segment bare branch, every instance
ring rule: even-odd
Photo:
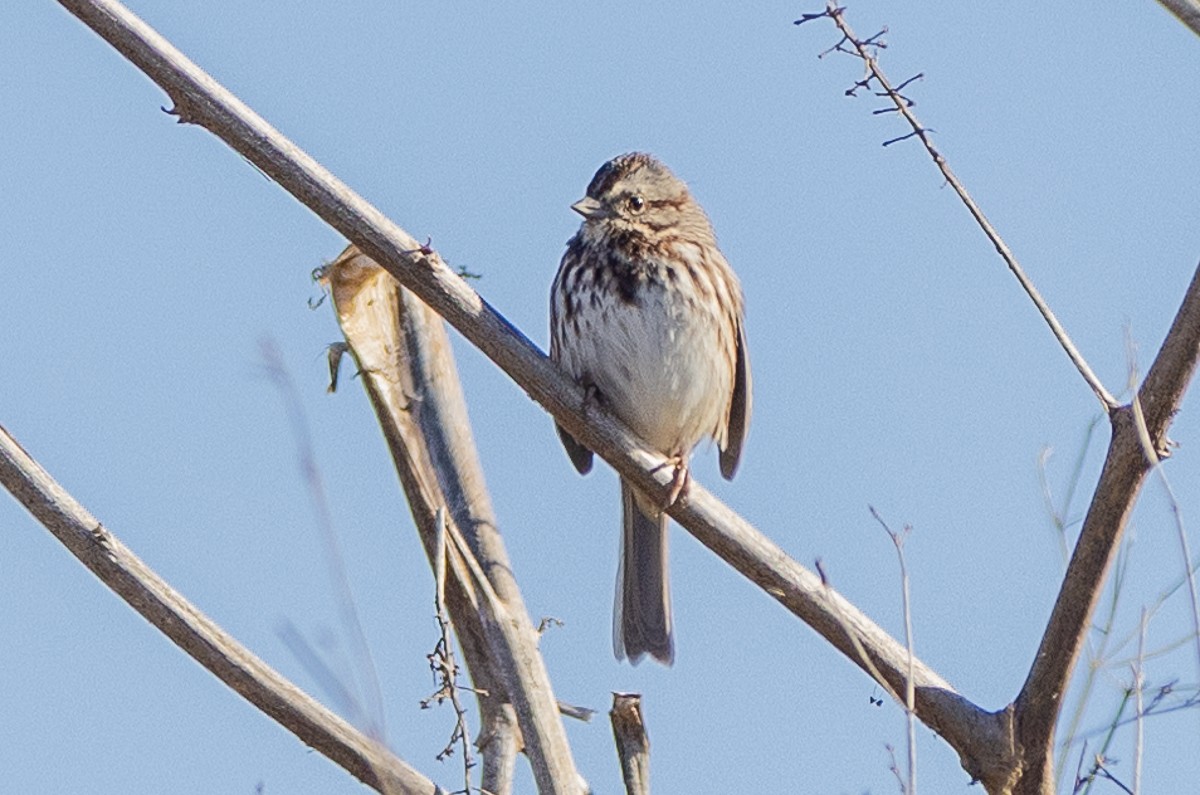
[[[202,666],[296,736],[372,788],[389,795],[444,795],[444,790],[325,708],[234,640],[142,562],[35,462],[6,430],[0,426],[0,483],[96,576]]]
[[[1200,3],[1196,0],[1159,0],[1160,4],[1169,11],[1183,24],[1195,33],[1200,36]]]
[[[385,738],[383,699],[373,658],[357,610],[319,465],[311,443],[308,425],[299,392],[276,345],[268,338],[261,342],[265,371],[282,398],[297,448],[299,471],[309,496],[323,547],[323,554],[342,631],[347,638],[355,666],[350,689],[343,685],[336,686],[337,692],[357,694],[344,703],[350,710],[349,715],[372,736]],[[304,645],[296,632],[291,645],[294,651]],[[309,653],[307,657],[311,663],[315,660],[315,654]],[[330,685],[330,677],[325,677],[324,684]]]
[[[401,478],[412,513],[432,564],[437,565],[442,505],[449,507],[446,523],[447,604],[460,637],[475,636],[479,642],[463,647],[476,687],[495,693],[497,698],[479,700],[491,733],[511,727],[511,720],[485,714],[506,701],[512,703],[541,791],[578,792],[579,784],[546,669],[537,648],[537,635],[525,611],[494,517],[475,450],[449,341],[442,320],[368,257],[351,245],[322,273],[330,285],[339,322],[363,375],[362,379]],[[515,749],[518,743],[503,738],[485,745],[493,754]],[[484,772],[511,769],[505,760],[485,761]],[[483,785],[492,792],[511,789],[511,782],[487,781]]]

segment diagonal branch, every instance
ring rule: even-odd
[[[206,669],[288,730],[372,788],[389,795],[440,795],[443,790],[299,689],[234,640],[143,563],[44,470],[4,428],[0,426],[0,483],[96,576]]]
[[[1159,0],[1160,4],[1174,15],[1178,20],[1195,34],[1200,35],[1200,0]]]
[[[583,414],[584,392],[441,260],[279,133],[115,0],[58,0],[167,91],[182,122],[198,123],[219,137],[350,240],[444,318],[511,377],[583,444],[594,450],[640,490],[666,503],[671,486],[671,466],[604,411],[594,408]],[[687,495],[669,513],[703,543],[792,611],[865,670],[846,628],[850,628],[893,690],[902,692],[910,662],[905,648],[849,603],[694,481]],[[985,712],[962,697],[924,663],[912,661],[917,715],[954,745],[969,773],[977,777],[1007,757],[1001,741],[1006,717]]]
[[[854,49],[854,54],[865,63],[869,76],[858,84],[864,87],[874,80],[883,88],[879,95],[888,97],[912,129],[911,135],[918,138],[948,183],[958,196],[1027,294],[1078,371],[1103,405],[1106,412],[1112,412],[1119,404],[1103,385],[1072,341],[1011,250],[951,169],[945,158],[934,145],[926,127],[920,123],[912,110],[912,103],[904,98],[884,74],[872,52],[874,39],[864,41],[857,37],[844,18],[844,9],[831,0],[824,14],[809,15],[795,23],[800,24],[820,16],[829,16],[845,38],[835,49],[848,42]]]

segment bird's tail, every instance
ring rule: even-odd
[[[614,615],[614,651],[618,660],[627,658],[636,665],[646,653],[665,665],[672,665],[674,652],[668,572],[667,518],[664,513],[643,507],[632,487],[622,479],[623,528],[621,561],[618,576]]]

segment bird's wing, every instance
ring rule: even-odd
[[[733,390],[730,404],[725,445],[720,452],[720,469],[723,477],[731,480],[739,464],[742,447],[748,430],[751,412],[751,377],[747,351],[744,325],[739,319],[738,326]]]

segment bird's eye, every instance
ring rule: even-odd
[[[630,211],[635,214],[639,213],[645,208],[645,201],[640,195],[632,195],[627,200],[627,205]]]

